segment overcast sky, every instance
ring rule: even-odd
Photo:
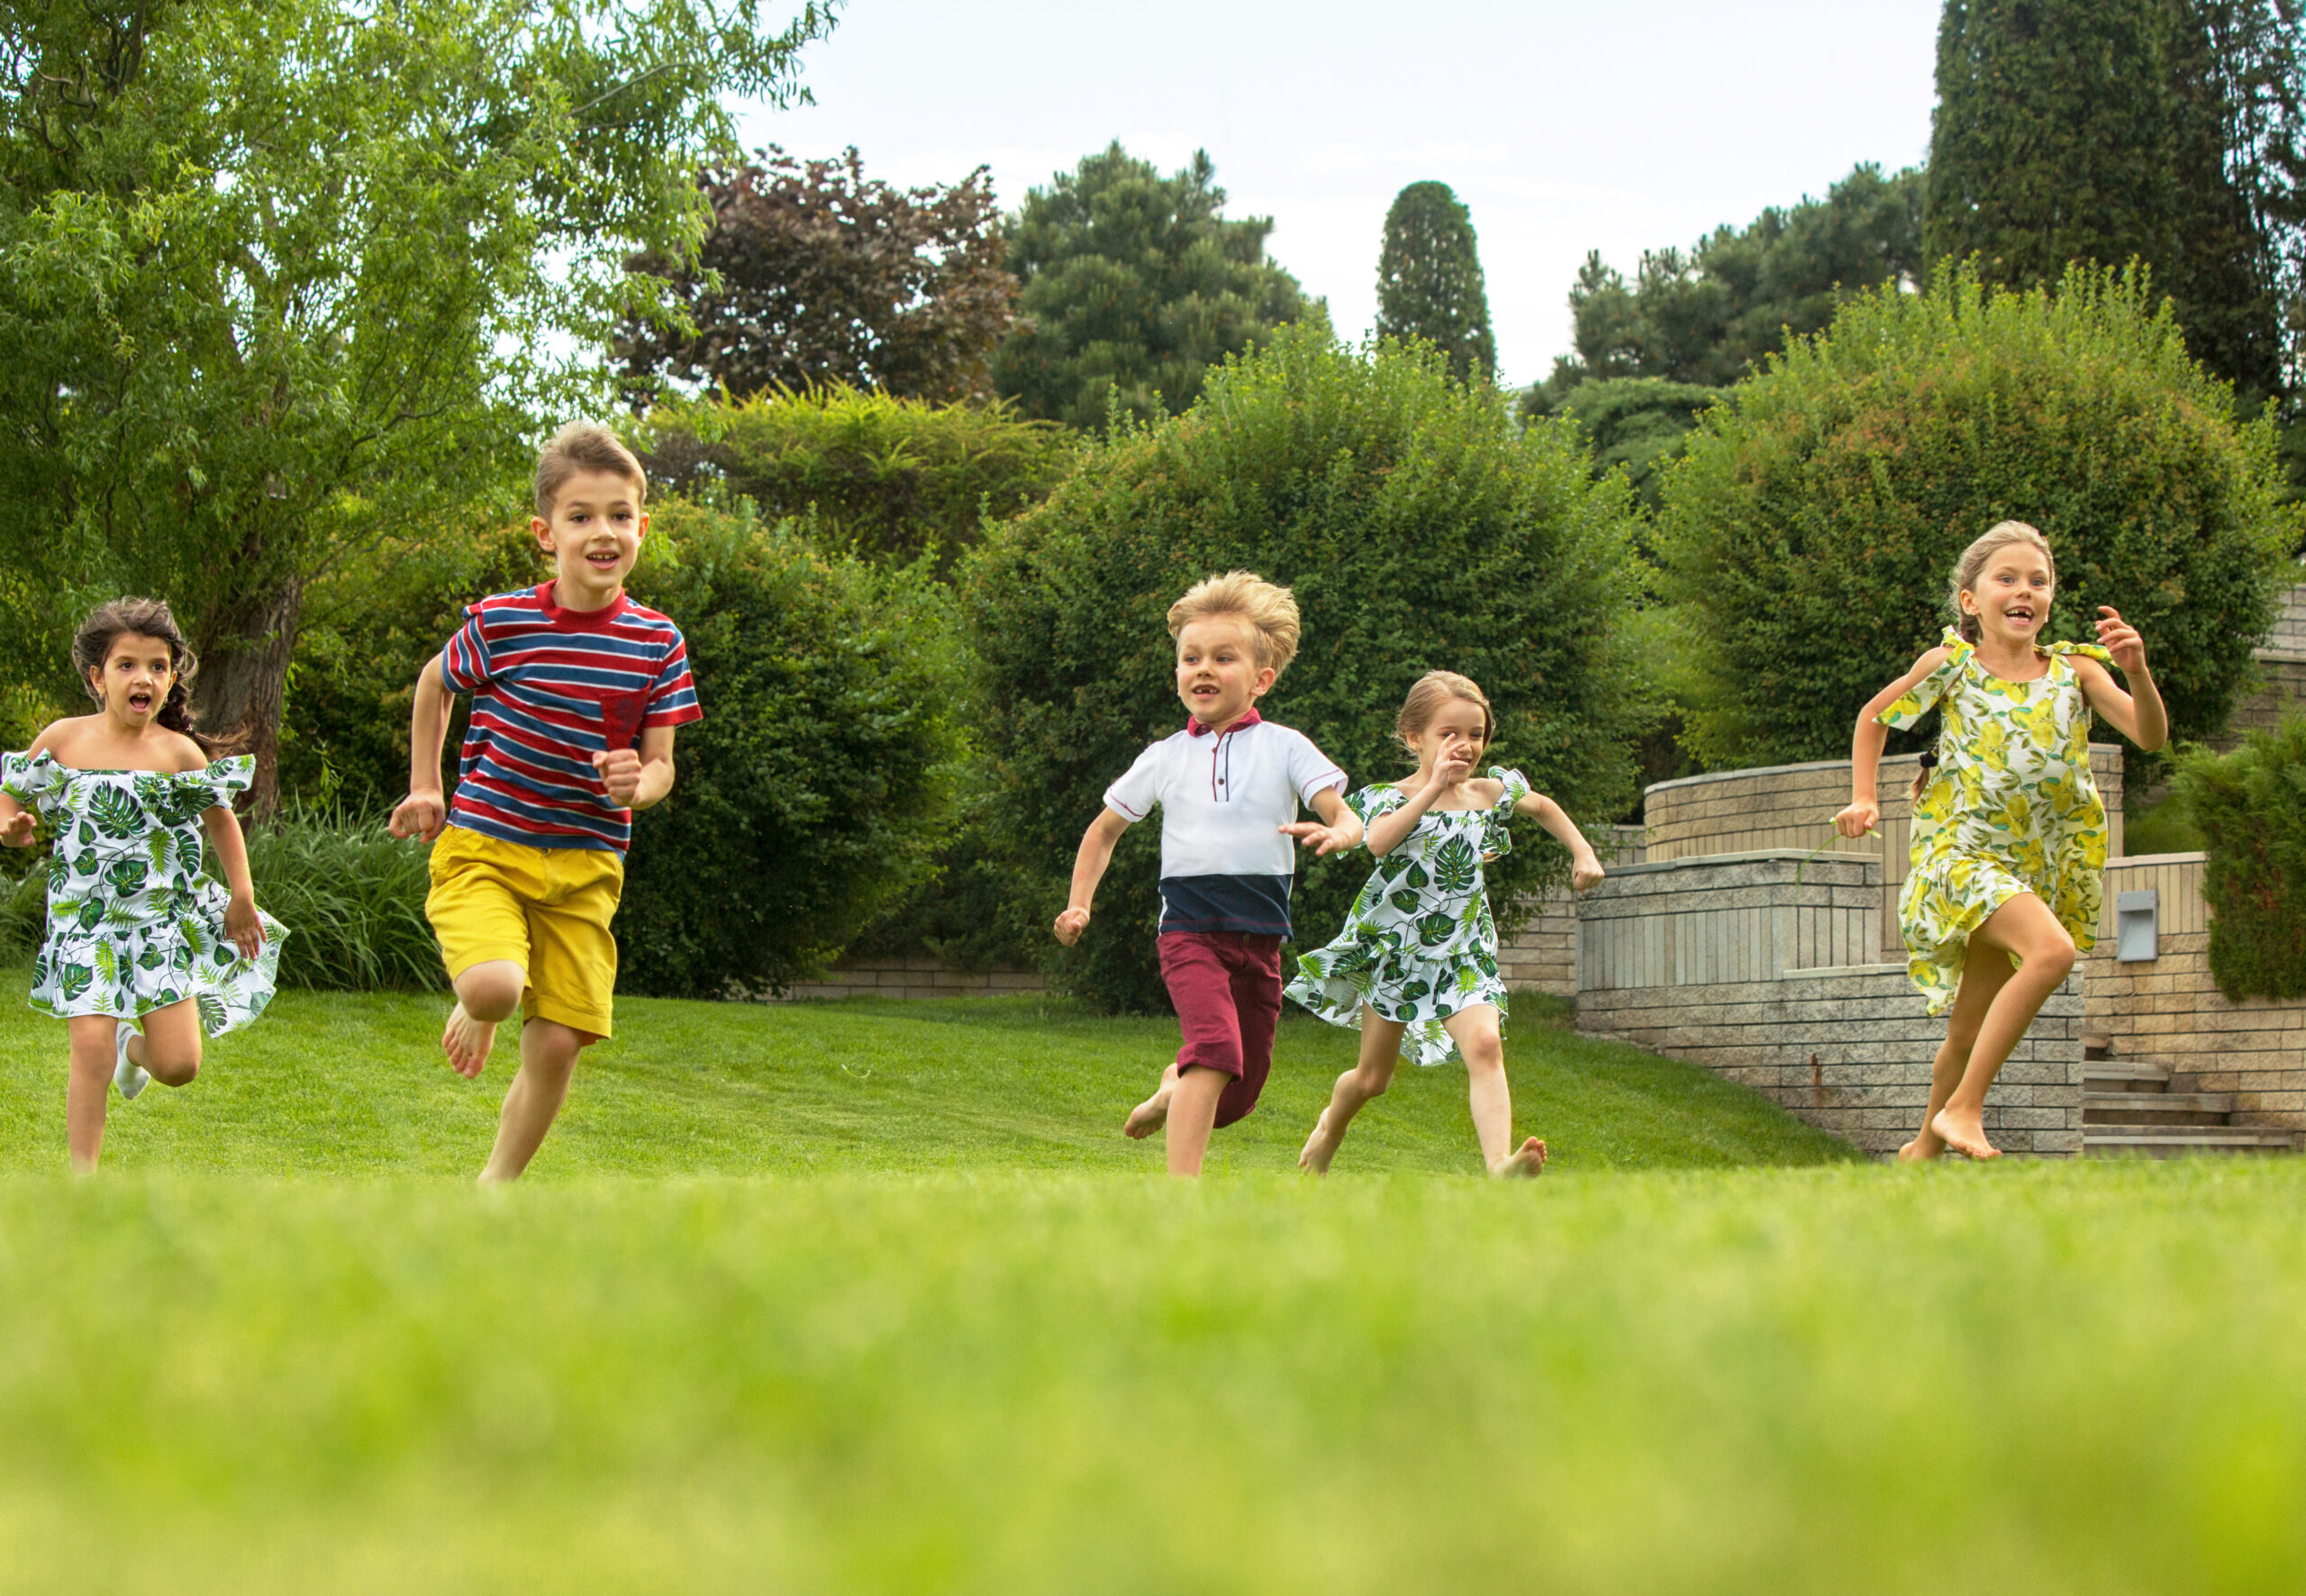
[[[1478,236],[1503,376],[1519,385],[1543,376],[1570,341],[1566,295],[1589,249],[1630,273],[1643,248],[1675,244],[1825,188],[1863,159],[1894,169],[1927,155],[1938,0],[1639,0],[1634,4],[1285,5],[1276,0],[1176,0],[1158,7],[996,1],[850,0],[834,33],[803,55],[815,106],[747,113],[746,138],[814,157],[858,145],[868,176],[906,185],[951,181],[989,165],[1003,208],[1111,139],[1171,170],[1206,148],[1229,197],[1228,215],[1272,215],[1271,255],[1330,304],[1340,331],[1357,337],[1375,317],[1375,268],[1386,207],[1406,183],[1439,178],[1468,204]]]

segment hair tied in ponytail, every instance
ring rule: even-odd
[[[1925,791],[1934,770],[1940,762],[1936,750],[1924,750],[1918,757],[1918,771],[1911,788],[1911,797],[1918,801]]]

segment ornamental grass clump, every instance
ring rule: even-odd
[[[1073,852],[1107,788],[1145,747],[1184,725],[1166,610],[1194,582],[1240,568],[1292,587],[1303,619],[1301,651],[1259,707],[1271,719],[1305,732],[1359,784],[1399,778],[1414,767],[1393,730],[1404,693],[1428,669],[1451,668],[1480,683],[1497,712],[1493,762],[1518,768],[1584,825],[1615,821],[1635,799],[1634,748],[1650,703],[1628,622],[1646,587],[1632,540],[1637,515],[1621,476],[1593,481],[1581,434],[1559,421],[1517,426],[1509,395],[1450,380],[1441,355],[1425,344],[1348,350],[1323,329],[1285,328],[1266,348],[1212,371],[1200,400],[1185,414],[1118,430],[1085,448],[1078,468],[1044,504],[991,531],[958,578],[989,714],[977,733],[989,769],[984,835],[1002,852],[1005,924],[1049,956],[1058,983],[1105,1008],[1162,1011],[1167,1002],[1155,960],[1158,820],[1124,834],[1082,944],[1058,958],[1049,922],[1064,904]],[[1303,866],[1292,912],[1300,940],[1315,947],[1334,933],[1370,865],[1361,852]],[[1493,902],[1507,927],[1537,889],[1566,878],[1567,855],[1532,831],[1489,870]]]
[[[390,837],[381,814],[352,815],[340,810],[294,808],[247,831],[250,872],[259,904],[291,930],[281,951],[280,984],[325,990],[439,989],[446,986],[444,966],[422,910],[429,883],[427,852]]]
[[[1945,582],[1959,551],[1993,522],[2018,518],[2042,529],[2056,554],[2059,587],[2046,637],[2088,639],[2097,605],[2113,605],[2141,631],[2176,735],[2199,739],[2219,731],[2252,671],[2251,648],[2269,626],[2285,555],[2301,539],[2301,506],[2283,502],[2284,480],[2270,420],[2237,424],[2231,391],[2190,358],[2179,326],[2142,273],[2074,268],[2054,291],[1988,291],[1968,269],[1945,271],[1927,294],[1884,287],[1857,297],[1822,334],[1798,340],[1701,417],[1683,460],[1666,472],[1657,547],[1686,657],[1689,740],[1710,766],[1722,768],[1848,757],[1853,711],[1938,640],[1946,620]],[[1921,746],[1911,731],[1893,739],[1893,751]]]
[[[2253,732],[2240,748],[2221,758],[2199,748],[2183,757],[2174,780],[2175,793],[2208,842],[2204,894],[2211,909],[2207,959],[2214,980],[2229,1002],[2253,998],[2285,1000],[2306,996],[2306,715],[2292,714],[2274,732]]]

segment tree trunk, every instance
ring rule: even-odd
[[[278,750],[286,679],[291,661],[301,604],[302,579],[293,577],[281,591],[267,598],[251,599],[210,617],[200,639],[200,667],[192,690],[194,710],[203,734],[232,743],[231,752],[254,757],[254,778],[246,801],[249,812],[259,820],[269,820],[278,808]]]

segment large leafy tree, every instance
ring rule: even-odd
[[[1105,422],[1111,393],[1123,411],[1139,417],[1185,409],[1199,395],[1207,368],[1303,315],[1307,305],[1296,279],[1265,256],[1271,218],[1224,219],[1225,191],[1213,182],[1213,165],[1204,151],[1185,169],[1164,177],[1151,163],[1131,158],[1117,141],[1029,195],[1007,230],[1010,269],[1021,281],[1021,325],[995,354],[998,390],[1033,416],[1092,428]]]
[[[636,316],[618,340],[630,376],[705,380],[740,395],[830,383],[937,402],[992,396],[992,350],[1011,326],[1018,284],[1008,271],[989,175],[982,167],[954,186],[902,189],[865,177],[854,147],[838,159],[797,160],[772,146],[751,159],[710,165],[698,179],[713,212],[713,226],[694,263],[658,253],[635,258],[634,268],[667,277],[687,315],[687,327]]]
[[[1446,183],[1425,181],[1410,185],[1399,192],[1386,216],[1378,269],[1378,308],[1375,331],[1379,337],[1423,338],[1445,352],[1452,375],[1462,380],[1495,372],[1496,354],[1475,235],[1468,211]]]
[[[2176,303],[2190,349],[2247,401],[2265,399],[2284,386],[2277,264],[2270,226],[2263,156],[2288,153],[2290,194],[2296,195],[2296,5],[2285,0],[1947,0],[1940,26],[1925,242],[1931,259],[1974,257],[1985,282],[2022,286],[2056,283],[2071,262],[2143,260]],[[2246,115],[2287,145],[2229,163],[2229,145]],[[2261,108],[2230,104],[2234,95],[2265,95],[2292,107],[2287,129],[2267,124]],[[2250,173],[2251,193],[2236,183],[2237,168]]]
[[[205,659],[196,701],[210,728],[241,734],[259,760],[259,803],[270,802],[282,695],[305,585],[382,535],[457,521],[518,480],[539,424],[605,394],[600,349],[649,288],[623,269],[633,251],[693,249],[708,221],[694,179],[700,160],[730,141],[724,96],[792,97],[799,48],[829,23],[819,5],[773,24],[758,0],[208,0],[197,5],[11,0],[0,11],[0,531],[7,553],[7,632],[34,665],[59,671],[63,637],[87,600],[129,588],[170,597]]]

